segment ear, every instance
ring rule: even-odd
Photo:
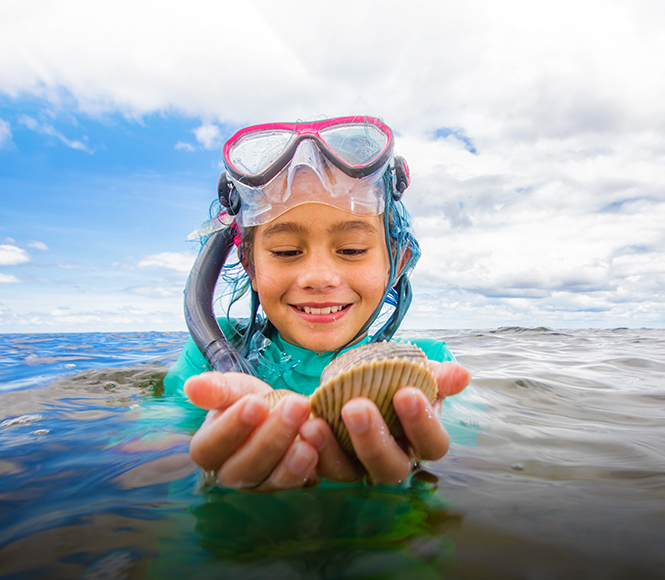
[[[250,278],[252,284],[252,288],[256,291],[256,283],[253,269],[247,258],[244,254],[243,249],[242,251],[240,246],[238,249],[238,254],[239,260],[248,277]]]

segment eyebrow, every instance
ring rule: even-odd
[[[343,221],[335,223],[329,229],[329,233],[333,234],[338,233],[342,233],[356,231],[364,232],[370,234],[375,234],[379,232],[373,225],[361,220],[352,220],[350,221]]]
[[[302,225],[295,222],[281,222],[283,223],[274,224],[268,228],[261,234],[264,239],[283,233],[287,233],[300,234],[302,235],[307,233],[307,229]]]
[[[353,220],[349,221],[341,221],[333,224],[327,231],[331,234],[342,233],[356,231],[364,232],[370,234],[377,234],[378,230],[372,225],[364,221],[358,220]],[[284,233],[304,235],[308,234],[308,229],[302,224],[295,222],[282,222],[268,227],[261,235],[265,239]]]

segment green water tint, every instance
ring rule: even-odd
[[[455,547],[444,533],[460,519],[450,512],[446,501],[428,484],[416,478],[407,490],[371,489],[360,485],[295,491],[265,495],[253,495],[227,491],[217,488],[203,492],[206,501],[189,511],[196,521],[186,546],[179,537],[159,542],[162,553],[149,565],[150,576],[156,578],[175,578],[186,569],[188,578],[206,577],[214,571],[232,578],[261,577],[270,571],[270,578],[413,578],[438,578],[451,564]]]

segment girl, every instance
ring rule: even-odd
[[[210,412],[190,443],[190,454],[196,463],[215,474],[220,485],[243,490],[270,491],[314,485],[322,478],[338,481],[354,481],[366,476],[375,483],[394,484],[405,480],[417,459],[437,460],[448,451],[449,438],[439,419],[441,399],[460,391],[471,381],[468,372],[457,364],[444,343],[426,339],[412,341],[425,351],[438,384],[438,399],[432,406],[419,389],[405,387],[394,396],[394,405],[406,433],[403,441],[392,438],[376,406],[369,399],[355,398],[343,406],[342,417],[349,430],[358,459],[353,461],[343,453],[325,421],[311,418],[307,396],[316,388],[323,368],[339,353],[367,342],[391,339],[406,311],[411,299],[408,276],[420,254],[400,198],[409,181],[405,160],[393,155],[393,133],[381,120],[368,117],[347,117],[310,123],[261,125],[240,130],[223,146],[226,171],[220,179],[220,200],[228,212],[221,216],[238,245],[244,280],[235,283],[235,298],[246,289],[251,293],[252,311],[248,321],[220,318],[223,335],[206,339],[198,321],[203,318],[186,307],[192,339],[164,381],[168,391],[182,388],[192,403]],[[275,387],[295,391],[271,409],[263,396]],[[385,303],[393,306],[392,316],[370,337],[370,326],[380,317]],[[202,269],[195,265],[188,287]],[[245,372],[206,372],[212,368]],[[224,337],[238,348],[240,356],[229,347]]]

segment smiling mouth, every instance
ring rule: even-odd
[[[319,308],[307,306],[295,306],[296,309],[307,314],[316,314],[314,315],[336,313],[345,309],[348,308],[349,304],[345,305],[339,305],[323,307]]]

